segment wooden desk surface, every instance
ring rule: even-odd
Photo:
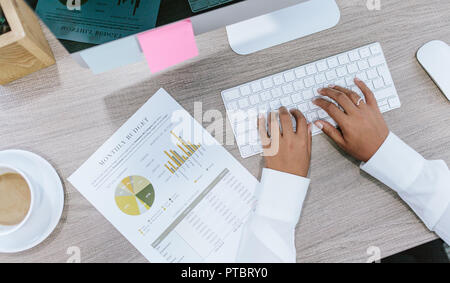
[[[216,109],[225,112],[220,96],[220,90],[377,41],[382,44],[403,105],[401,109],[385,113],[385,118],[393,131],[428,159],[443,159],[450,165],[450,105],[416,61],[415,54],[419,47],[430,40],[439,39],[450,42],[450,2],[441,0],[383,1],[381,11],[369,11],[362,0],[340,0],[339,4],[342,14],[341,23],[335,28],[245,57],[234,54],[227,43],[225,30],[221,29],[198,37],[199,57],[158,75],[151,76],[145,61],[104,74],[95,76],[78,66],[52,36],[46,32],[57,59],[57,65],[31,75],[0,89],[0,150],[16,148],[32,151],[43,156],[53,164],[64,181],[66,201],[62,219],[53,234],[39,246],[28,251],[16,254],[0,254],[0,262],[64,262],[70,257],[65,253],[70,246],[80,247],[82,262],[142,262],[146,260],[66,179],[155,92],[162,86],[191,112],[195,101],[203,102],[203,110]],[[368,257],[366,251],[369,246],[379,246],[384,257],[437,238],[389,188],[359,170],[357,162],[336,149],[325,136],[313,137],[312,182],[296,232],[297,260],[301,262],[365,262]],[[242,160],[235,145],[226,148],[255,175],[259,178],[262,163],[259,157]]]

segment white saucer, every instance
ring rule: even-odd
[[[35,183],[40,185],[42,192],[42,196],[40,204],[40,216],[38,221],[42,221],[38,228],[26,229],[32,226],[25,222],[24,227],[17,231],[4,236],[0,236],[0,253],[13,253],[27,250],[34,247],[42,242],[51,234],[58,224],[62,214],[64,206],[64,191],[61,180],[53,167],[43,158],[33,153],[20,150],[7,150],[5,151],[0,151],[0,163],[10,164],[18,168],[34,180]]]

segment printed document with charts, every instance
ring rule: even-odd
[[[236,160],[162,88],[152,97],[68,179],[150,262],[234,262],[239,244],[242,227],[256,203],[255,192],[257,180]]]

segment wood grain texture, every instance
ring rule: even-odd
[[[54,64],[55,60],[50,47],[39,24],[38,18],[23,0],[0,0],[0,4],[11,28],[9,32],[0,36],[0,84],[3,85],[34,72]]]
[[[159,74],[150,75],[147,65],[143,62],[96,76],[78,66],[48,31],[46,33],[57,59],[56,65],[28,76],[0,89],[0,150],[18,148],[32,151],[43,156],[53,164],[64,181],[66,200],[63,216],[56,230],[43,244],[26,252],[10,255],[0,254],[0,262],[65,262],[69,257],[66,253],[67,247],[76,246],[80,247],[82,262],[145,262],[144,257],[85,199],[67,182],[67,178],[155,92],[162,86],[192,114],[194,102],[203,102],[203,110],[216,109],[225,113],[220,94],[221,90],[377,41],[382,43],[403,107],[383,115],[393,131],[428,159],[443,159],[450,165],[450,105],[416,61],[415,54],[419,47],[428,41],[438,39],[450,42],[450,2],[441,0],[383,1],[381,11],[369,11],[362,0],[340,0],[339,4],[342,14],[341,23],[335,28],[245,57],[234,54],[229,47],[224,28],[196,38],[201,56]],[[397,195],[388,188],[358,169],[359,163],[340,152],[324,135],[313,137],[312,182],[296,232],[297,262],[365,262],[368,257],[366,251],[369,246],[378,246],[385,257],[436,238]],[[260,156],[242,160],[234,144],[225,147],[253,174],[259,178],[262,164]]]

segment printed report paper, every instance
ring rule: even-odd
[[[69,180],[150,262],[235,262],[242,227],[256,203],[255,192],[257,180],[236,160],[186,111],[162,88],[152,97],[103,145],[69,178]]]
[[[36,12],[55,35],[57,38],[80,42],[95,44],[101,44],[154,28],[156,24],[160,5],[160,0],[131,1],[125,0],[81,0],[78,7],[74,7],[75,3],[74,0],[68,8],[67,2],[70,0],[39,0],[36,8]]]

